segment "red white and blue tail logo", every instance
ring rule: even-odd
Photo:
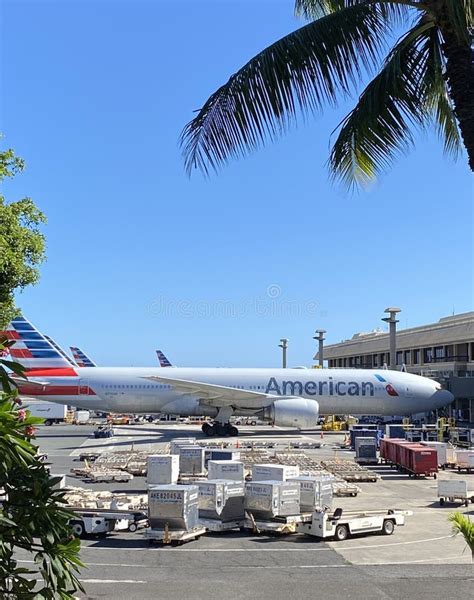
[[[169,360],[161,350],[156,350],[156,353],[161,367],[171,367],[173,366]]]
[[[10,352],[12,359],[21,364],[27,369],[50,369],[71,368],[71,361],[59,350],[26,319],[21,316],[13,319],[6,331],[1,333],[11,340],[15,340],[15,344],[11,347]]]
[[[80,348],[76,347],[70,347],[70,349],[78,367],[96,367],[96,365]]]

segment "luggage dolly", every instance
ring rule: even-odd
[[[230,531],[236,529],[241,529],[245,521],[236,520],[225,522],[215,519],[207,519],[199,518],[199,524],[203,527],[210,532],[221,532]]]
[[[297,533],[299,523],[311,522],[312,517],[312,513],[303,513],[296,515],[265,520],[255,519],[255,516],[251,512],[247,512],[248,518],[243,523],[241,529],[251,529],[255,534],[259,535],[260,533],[277,534],[283,535]]]
[[[164,545],[172,544],[175,545],[180,545],[190,541],[193,541],[202,535],[206,533],[206,528],[202,527],[197,527],[190,530],[170,530],[166,524],[164,529],[156,529],[148,528],[144,530],[144,537],[149,541],[150,546],[155,542],[160,542]]]

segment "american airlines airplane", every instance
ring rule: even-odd
[[[71,352],[76,363],[78,367],[95,367],[97,366],[80,348],[76,347],[70,347]]]
[[[434,380],[403,372],[384,370],[341,369],[191,368],[167,369],[164,376],[162,367],[75,367],[34,327],[23,316],[13,320],[5,334],[17,342],[11,349],[11,357],[27,368],[28,383],[19,382],[21,395],[103,411],[138,413],[161,413],[188,416],[206,415],[214,418],[214,424],[207,423],[202,426],[206,435],[238,435],[238,429],[228,422],[232,415],[244,416],[255,415],[278,426],[311,429],[316,426],[320,415],[335,414],[370,415],[408,415],[440,408],[453,401],[453,395]]]

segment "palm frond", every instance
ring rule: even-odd
[[[429,51],[429,31],[435,24],[422,18],[406,35],[402,37],[391,51],[378,75],[370,82],[360,97],[357,105],[342,122],[339,133],[331,152],[329,163],[332,175],[340,179],[350,187],[356,183],[363,184],[375,178],[377,173],[386,169],[397,156],[407,150],[413,142],[411,130],[412,125],[423,126],[426,122],[424,79]]]
[[[295,7],[294,11],[296,16],[302,17],[308,20],[315,20],[327,15],[358,4],[372,4],[377,6],[383,16],[388,19],[393,20],[396,22],[403,21],[408,15],[408,9],[417,7],[417,0],[321,0],[295,0]]]
[[[470,520],[469,516],[458,511],[451,514],[448,518],[452,525],[452,530],[454,535],[462,534],[465,540],[473,555],[474,555],[474,522]]]
[[[454,113],[452,103],[448,91],[446,81],[444,76],[445,68],[445,63],[441,44],[440,31],[436,28],[432,28],[429,32],[430,39],[429,46],[429,52],[425,74],[425,79],[424,83],[426,94],[427,111],[431,114],[440,139],[443,141],[445,153],[456,159],[460,154],[462,146],[461,136]]]
[[[253,58],[209,98],[196,116],[182,131],[181,141],[187,173],[196,167],[206,173],[211,169],[215,170],[230,158],[243,155],[262,144],[268,138],[273,139],[287,129],[296,119],[299,111],[305,114],[319,110],[327,103],[336,105],[338,95],[347,96],[366,71],[370,71],[378,64],[388,26],[387,22],[377,5],[356,4],[310,23],[279,40]]]

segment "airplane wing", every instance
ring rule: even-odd
[[[184,380],[160,376],[143,377],[148,380],[155,381],[172,386],[175,390],[194,395],[198,397],[206,404],[217,407],[237,405],[242,408],[249,408],[254,409],[266,407],[272,403],[277,397],[265,393],[206,383],[189,380]]]

